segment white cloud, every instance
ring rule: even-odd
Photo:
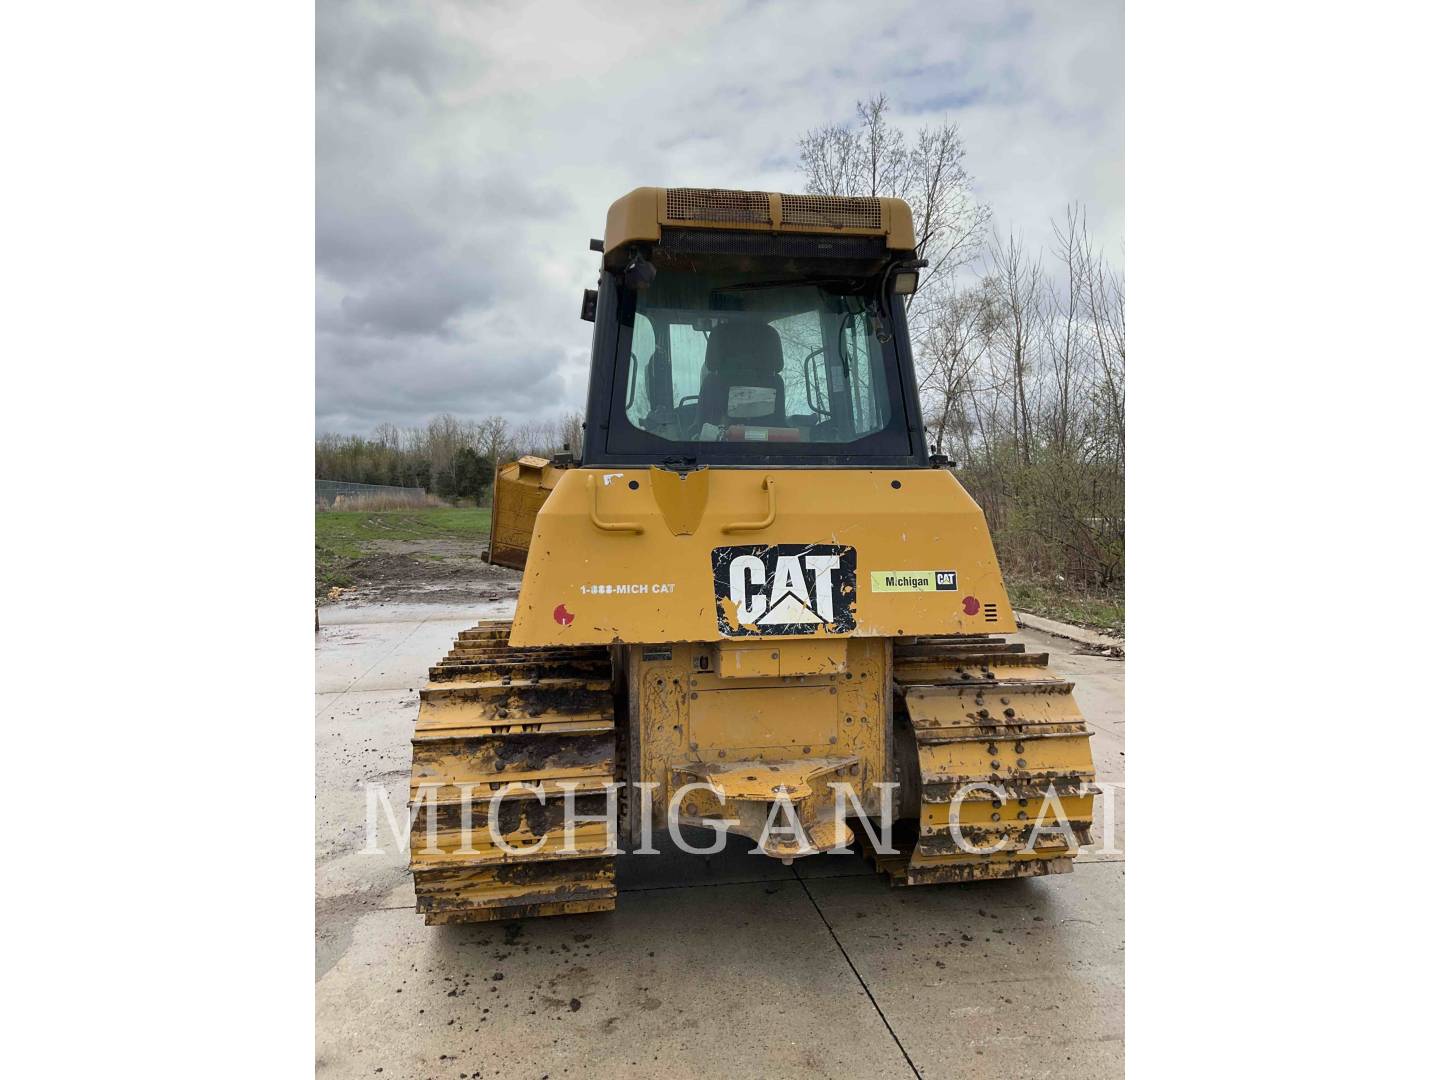
[[[608,203],[635,186],[650,184],[796,189],[795,142],[806,128],[851,117],[856,99],[884,91],[907,129],[949,118],[963,129],[976,186],[1001,228],[1016,227],[1038,246],[1069,200],[1086,203],[1093,232],[1114,257],[1123,237],[1123,17],[1120,3],[1096,2],[1023,5],[780,3],[475,4],[321,0],[317,23],[317,425],[321,430],[367,432],[380,422],[418,423],[437,411],[540,419],[582,406],[590,328],[578,319],[579,292],[594,282],[596,261],[586,242],[601,233]]]

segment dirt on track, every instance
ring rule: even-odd
[[[522,573],[488,564],[479,558],[479,546],[449,540],[375,541],[364,544],[371,552],[345,563],[343,569],[354,584],[324,598],[331,602],[463,604],[506,599],[518,594]]]

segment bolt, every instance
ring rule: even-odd
[[[992,808],[996,809],[1000,808],[1002,804],[999,798],[991,801]]]
[[[838,741],[838,737],[834,735],[831,735],[828,740],[830,744],[836,744]]]
[[[992,742],[987,748],[987,753],[994,755],[998,754],[998,747]]]
[[[771,653],[771,660],[779,660],[779,655],[778,651]]]
[[[1010,705],[1010,700],[1006,697],[1002,697],[999,702],[1003,705]]]
[[[718,751],[718,757],[722,759],[726,757],[726,751],[722,749]]]
[[[1016,761],[1017,768],[1025,769],[1027,764],[1025,759],[1021,758]]]
[[[811,751],[811,746],[804,746],[801,751],[805,754],[809,754]]]
[[[1008,718],[1013,719],[1016,715],[1016,711],[1012,708],[1006,708],[1004,711],[1004,715]]]
[[[981,708],[978,712],[978,716],[982,719],[989,719],[990,715],[988,709]]]
[[[1001,815],[998,813],[992,813],[991,820],[997,822],[1001,820]]]
[[[1019,805],[1023,807],[1024,806],[1028,806],[1028,798],[1020,798],[1019,801]]]
[[[1000,760],[992,760],[991,765],[992,769],[998,770],[1001,766]]]
[[[1014,746],[1015,752],[1018,753],[1024,753],[1024,746],[1023,741],[1017,741]]]

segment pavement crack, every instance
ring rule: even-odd
[[[792,864],[792,871],[836,945],[898,1049],[917,1080],[923,1080],[920,1072],[878,1003],[865,980],[849,956],[833,927],[808,887],[807,881],[796,872]]]
[[[396,652],[430,620],[431,616],[427,616],[421,618],[400,640],[395,643],[362,672],[353,679],[343,690],[332,693],[331,697],[338,698],[350,693],[358,683],[383,662]],[[326,707],[330,704],[327,700],[315,714],[318,720],[326,711]]]

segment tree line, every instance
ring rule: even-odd
[[[1051,575],[1098,589],[1118,589],[1124,581],[1125,363],[1125,280],[1093,243],[1081,207],[1067,207],[1042,252],[1017,235],[994,230],[990,210],[975,199],[959,129],[949,123],[908,136],[889,122],[887,99],[882,95],[858,104],[855,122],[812,129],[800,139],[800,165],[810,193],[903,197],[914,213],[918,254],[930,262],[908,310],[928,437],[936,451],[952,460],[961,482],[983,508],[1006,572]]]
[[[579,450],[583,416],[576,411],[554,420],[516,424],[499,415],[468,421],[447,413],[433,417],[422,427],[403,427],[383,422],[371,436],[317,434],[315,467],[317,479],[421,488],[446,500],[471,499],[481,505],[489,500],[495,465],[528,454],[550,457],[567,446]]]

